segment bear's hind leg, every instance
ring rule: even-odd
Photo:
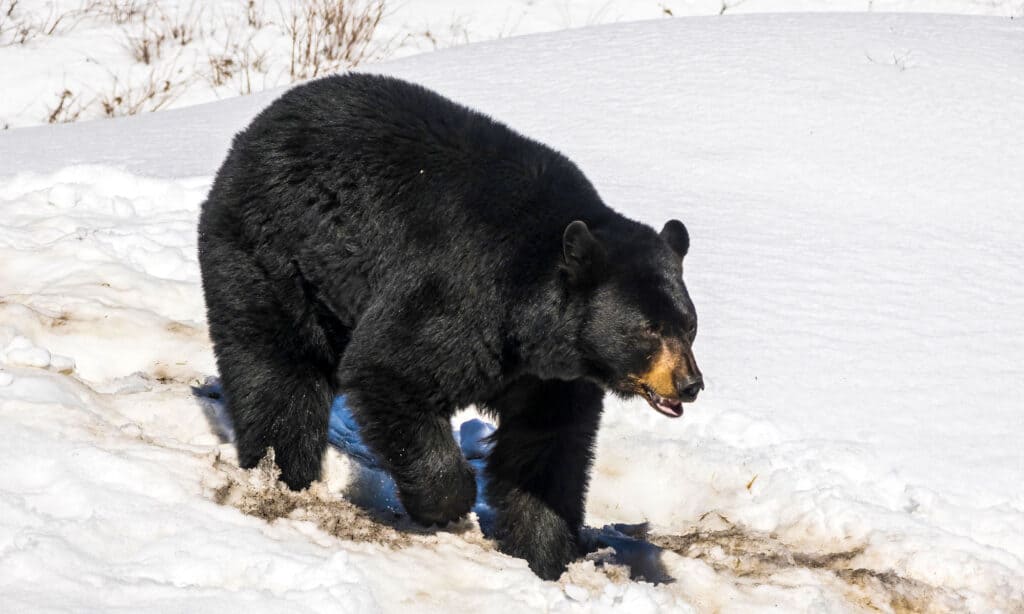
[[[275,460],[281,471],[281,480],[294,490],[301,490],[320,478],[322,460],[327,444],[327,429],[333,393],[326,378],[308,364],[276,360],[268,356],[268,350],[250,347],[232,348],[233,359],[219,359],[222,383],[235,432],[239,464],[243,468],[253,468],[266,453],[268,447],[273,448]]]
[[[596,434],[599,425],[603,394],[597,385],[580,380],[567,382],[526,377],[514,384],[499,398],[487,404],[500,416],[499,425],[487,463],[487,498],[496,509],[495,536],[502,552],[526,559],[531,569],[544,579],[557,579],[571,561],[580,556],[579,533],[583,521],[585,497]]]
[[[278,280],[269,279],[264,268],[256,264],[249,255],[226,240],[215,242],[205,237],[200,253],[209,324],[227,406],[233,425],[240,467],[253,468],[264,456],[268,447],[273,449],[282,480],[293,490],[303,489],[320,477],[322,459],[326,449],[329,413],[334,394],[332,378],[348,332],[335,322],[324,328],[322,309],[310,301],[300,276]]]

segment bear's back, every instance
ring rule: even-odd
[[[421,86],[387,77],[359,73],[327,77],[289,90],[264,111],[235,140],[226,164],[249,196],[258,191],[252,186],[264,186],[260,192],[272,194],[312,186],[342,195],[342,212],[386,216],[414,224],[467,213],[480,222],[503,226],[513,222],[520,227],[545,209],[562,209],[559,221],[601,203],[589,182],[572,162],[547,146],[527,138],[483,114],[464,107]]]
[[[617,216],[603,204],[587,179],[571,161],[552,149],[517,133],[502,124],[417,85],[384,76],[349,74],[320,79],[289,90],[260,114],[235,140],[204,207],[201,230],[259,247],[259,258],[285,275],[292,261],[300,263],[305,274],[325,284],[358,275],[366,279],[371,294],[389,279],[445,271],[445,285],[461,287],[507,281],[518,288],[555,267],[560,256],[562,231],[571,220],[584,219],[593,225]]]

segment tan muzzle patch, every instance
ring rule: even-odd
[[[663,340],[660,349],[653,357],[647,372],[637,377],[637,382],[645,386],[660,396],[668,398],[678,398],[676,387],[676,381],[685,381],[701,375],[691,349],[674,340]]]

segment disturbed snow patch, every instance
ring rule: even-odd
[[[830,552],[823,549],[816,551],[801,551],[786,544],[775,535],[735,525],[720,513],[708,512],[701,517],[697,527],[684,534],[650,536],[651,542],[680,556],[705,562],[717,572],[739,584],[754,585],[761,583],[786,584],[794,581],[797,576],[810,576],[823,585],[830,585],[854,604],[876,611],[911,612],[945,612],[962,611],[967,608],[966,600],[955,592],[898,574],[892,570],[880,571],[867,567],[865,559],[867,544],[860,544],[848,549]]]
[[[267,454],[253,470],[246,471],[218,458],[213,465],[225,482],[213,490],[213,499],[219,504],[233,506],[245,513],[272,522],[281,518],[310,521],[329,534],[344,540],[373,542],[389,546],[405,546],[411,542],[409,534],[374,520],[368,512],[343,499],[330,495],[320,483],[315,483],[309,488],[300,492],[291,491],[279,478],[280,470],[275,463],[273,450],[269,448]]]
[[[222,505],[233,506],[245,513],[272,522],[283,518],[311,522],[330,535],[346,541],[369,542],[392,548],[406,547],[416,543],[425,544],[433,542],[436,531],[419,528],[403,517],[396,515],[386,518],[385,513],[360,507],[329,490],[324,482],[316,482],[303,491],[293,491],[279,480],[280,470],[276,464],[273,450],[268,448],[267,453],[256,468],[246,471],[218,457],[214,462],[215,474],[224,482],[212,487],[212,499]],[[456,533],[468,542],[486,549],[493,549],[492,543],[483,537],[475,523],[463,521],[440,531]]]
[[[361,507],[336,493],[332,493],[324,482],[315,482],[309,488],[299,492],[292,491],[279,479],[280,471],[275,462],[273,449],[269,449],[256,468],[245,470],[217,455],[213,462],[215,485],[207,486],[211,498],[219,504],[236,508],[246,514],[260,518],[272,524],[282,520],[310,522],[329,535],[348,542],[366,542],[392,550],[415,546],[436,547],[440,545],[439,535],[450,535],[477,549],[473,556],[496,550],[496,544],[482,534],[474,516],[444,529],[425,529],[414,524],[403,516]],[[629,566],[620,564],[612,548],[604,548],[591,553],[571,564],[557,582],[568,599],[575,601],[587,601],[604,597],[621,600],[610,586],[618,584],[620,591],[631,582]]]

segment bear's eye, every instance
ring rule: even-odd
[[[651,337],[660,337],[660,328],[656,324],[650,323],[644,326],[643,332],[644,336]]]

